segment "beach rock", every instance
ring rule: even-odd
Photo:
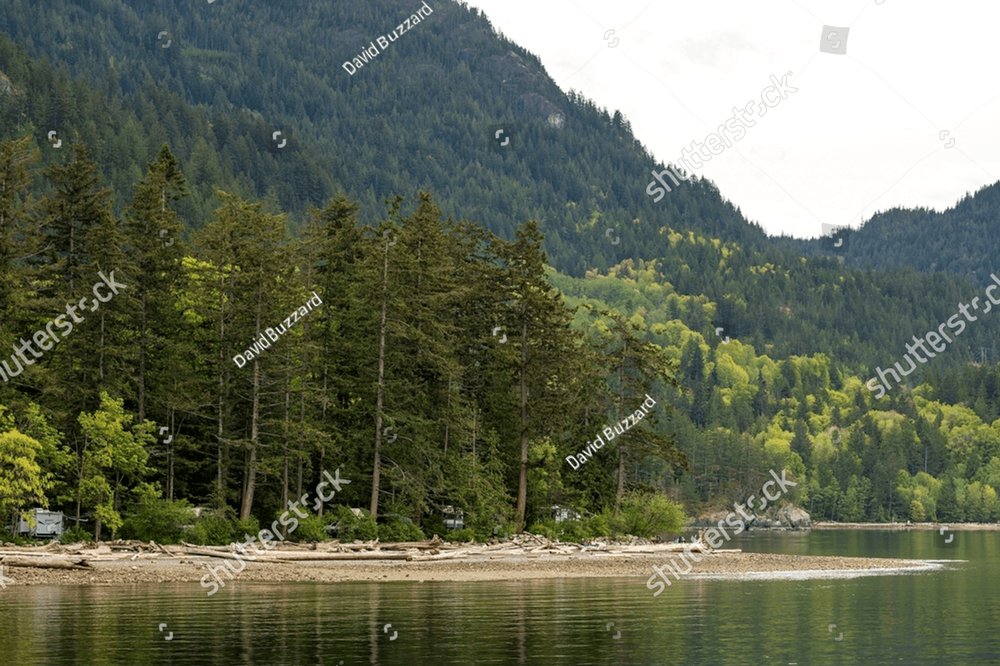
[[[748,522],[747,529],[772,529],[776,530],[793,529],[811,529],[811,516],[803,509],[793,505],[787,505],[777,509],[769,508],[765,512],[754,514],[754,518]],[[717,525],[720,520],[724,522],[729,513],[723,509],[714,511],[708,511],[696,517],[688,523],[688,529]]]
[[[775,517],[777,521],[781,526],[792,529],[809,529],[811,526],[811,517],[804,509],[791,505],[786,505],[778,510]]]

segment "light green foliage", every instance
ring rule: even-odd
[[[72,497],[72,489],[61,478],[71,469],[73,462],[72,453],[62,444],[62,435],[49,421],[38,404],[31,402],[19,410],[17,420],[19,429],[25,434],[37,440],[41,445],[38,454],[38,460],[45,473],[46,483],[51,484],[52,494],[57,501],[63,501]]]
[[[682,507],[665,496],[657,493],[631,493],[624,499],[619,516],[610,519],[610,523],[613,533],[618,536],[631,535],[650,538],[678,533],[682,528],[686,519]]]
[[[565,462],[558,454],[557,447],[549,437],[538,441],[532,441],[529,446],[529,467],[528,486],[530,490],[529,503],[533,506],[541,508],[550,506],[559,502],[565,491],[562,485],[561,476]]]
[[[393,519],[385,523],[378,525],[378,537],[381,542],[394,542],[417,541],[424,540],[426,537],[419,527],[412,523],[399,519]]]
[[[599,529],[595,530],[590,520],[567,520],[559,522],[551,519],[532,524],[527,531],[531,533],[543,535],[553,540],[579,543],[598,536],[608,536],[609,530],[602,531]]]
[[[790,457],[791,449],[791,443],[794,437],[794,433],[783,429],[779,425],[777,421],[773,421],[765,432],[761,433],[758,440],[766,452],[780,459],[784,459]]]
[[[195,522],[187,537],[193,543],[203,545],[222,545],[230,543],[239,536],[236,529],[235,514],[231,509],[223,510],[204,511]]]
[[[93,534],[85,529],[75,526],[71,526],[65,530],[59,540],[63,544],[73,544],[81,542],[93,542]]]
[[[995,489],[978,481],[972,481],[966,486],[964,494],[959,500],[963,508],[967,520],[978,522],[994,522],[1000,515],[997,493]]]
[[[928,474],[920,472],[911,477],[904,470],[900,470],[897,476],[897,488],[902,504],[909,507],[909,518],[914,521],[937,520],[937,500],[940,494],[941,482]]]
[[[17,513],[35,504],[46,505],[44,475],[37,459],[43,445],[38,441],[14,429],[0,434],[0,521],[5,522]]]
[[[466,543],[476,541],[476,534],[472,529],[466,528],[449,531],[441,537],[446,541],[458,543]]]
[[[99,537],[102,524],[108,526],[113,536],[123,522],[117,508],[121,493],[138,483],[148,470],[147,465],[148,455],[144,446],[156,440],[152,434],[155,426],[151,421],[133,425],[134,416],[125,412],[122,400],[112,398],[102,391],[100,408],[93,413],[84,413],[79,416],[80,427],[86,442],[81,463],[81,478],[78,493],[84,505],[93,509],[95,513],[95,537]]]
[[[310,514],[303,518],[296,518],[298,525],[294,531],[288,533],[287,538],[292,541],[303,542],[309,543],[327,541],[331,539],[330,535],[325,529],[328,523],[325,517],[319,516],[314,514]]]
[[[187,528],[191,527],[195,521],[194,512],[186,500],[171,501],[162,498],[159,489],[148,483],[140,483],[134,490],[135,500],[123,522],[122,529],[122,537],[147,541],[153,540],[159,543],[176,543],[180,541]]]

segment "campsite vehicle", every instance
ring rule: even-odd
[[[64,533],[64,513],[57,511],[50,511],[39,507],[31,510],[20,519],[18,526],[18,534],[34,538],[47,539],[57,539]]]
[[[451,530],[459,530],[464,528],[464,511],[450,505],[443,507],[444,528]]]
[[[558,505],[552,505],[550,509],[552,517],[556,523],[567,522],[565,521],[575,520],[577,521],[582,519],[582,515],[578,512],[571,508],[565,507]]]

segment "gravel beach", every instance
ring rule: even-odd
[[[679,559],[679,553],[640,554],[607,552],[566,555],[525,556],[494,558],[487,554],[474,554],[460,560],[431,561],[321,562],[270,563],[250,562],[230,581],[224,570],[221,575],[227,586],[244,582],[453,581],[488,581],[566,578],[651,576],[652,567]],[[809,556],[736,552],[704,554],[687,577],[708,577],[759,578],[763,574],[793,577],[821,577],[826,574],[857,575],[927,571],[944,566],[931,561],[827,556]],[[187,582],[198,584],[210,567],[224,567],[225,560],[210,557],[165,556],[155,559],[93,561],[87,569],[44,569],[9,566],[4,568],[8,588],[19,585],[75,585],[98,586]]]

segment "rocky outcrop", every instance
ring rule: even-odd
[[[14,89],[12,84],[9,78],[0,70],[0,94],[9,95],[14,95]]]
[[[780,525],[790,529],[809,529],[811,526],[811,517],[803,508],[792,505],[787,505],[780,508],[776,514],[776,518]]]
[[[811,517],[803,508],[792,505],[785,505],[778,509],[770,509],[761,514],[755,514],[755,518],[750,521],[743,520],[749,529],[759,528],[780,529],[811,529]],[[707,512],[697,517],[690,523],[690,527],[706,527],[717,525],[721,520],[725,525],[730,512],[719,510]],[[741,519],[739,515],[734,511],[732,520]]]

